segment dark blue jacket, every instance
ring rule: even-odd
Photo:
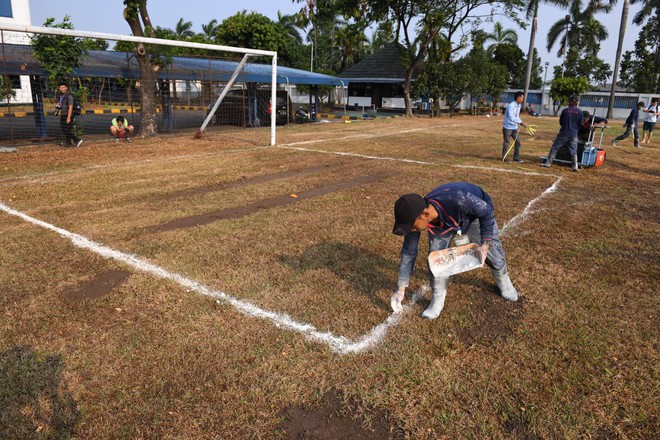
[[[577,137],[579,128],[582,123],[583,119],[583,114],[581,110],[577,107],[568,107],[563,110],[560,116],[560,130],[559,135],[563,135],[571,137]]]
[[[439,215],[438,224],[430,224],[428,228],[434,233],[440,235],[451,232],[455,233],[457,228],[465,233],[475,219],[479,219],[481,237],[482,241],[493,240],[495,232],[495,225],[494,208],[491,197],[479,186],[465,182],[455,182],[440,186],[428,193],[425,197],[426,201],[436,208]]]
[[[639,109],[636,107],[631,110],[631,111],[627,119],[626,120],[626,125],[632,125],[634,126],[638,124],[639,113]]]

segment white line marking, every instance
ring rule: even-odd
[[[549,194],[556,191],[558,185],[562,179],[560,176],[553,184],[540,195],[536,198],[529,202],[523,211],[505,223],[500,234],[503,235],[507,232],[506,231],[522,221],[532,212],[531,210],[532,206],[540,200],[545,197]]]
[[[0,183],[8,182],[10,184],[28,179],[34,179],[27,183],[33,183],[42,178],[53,176],[61,176],[78,172],[91,171],[108,168],[146,164],[150,164],[164,161],[204,157],[228,153],[247,152],[271,147],[252,147],[250,148],[226,150],[222,151],[163,157],[155,159],[146,159],[134,161],[130,161],[101,165],[97,165],[81,168],[63,170],[37,174],[7,177],[0,179]]]
[[[0,210],[33,224],[52,231],[69,240],[76,246],[96,253],[108,259],[113,259],[126,264],[140,271],[148,273],[160,278],[173,281],[186,289],[194,291],[202,295],[226,302],[245,315],[271,321],[277,326],[300,333],[307,338],[313,341],[325,344],[332,350],[341,354],[360,353],[377,345],[386,335],[389,328],[398,324],[401,319],[401,314],[391,315],[382,323],[378,325],[354,342],[342,336],[336,336],[329,332],[322,332],[312,325],[298,322],[286,314],[266,310],[247,301],[238,299],[224,292],[212,289],[199,282],[169,271],[161,267],[144,260],[137,256],[125,253],[97,243],[82,236],[37,219],[0,203]],[[424,286],[417,294],[415,301],[425,292]]]
[[[272,321],[276,326],[300,333],[305,337],[313,341],[325,344],[332,350],[341,354],[360,353],[372,348],[385,338],[390,327],[398,325],[406,312],[423,297],[429,286],[425,285],[413,294],[410,302],[403,306],[404,313],[392,314],[384,321],[356,340],[352,341],[343,336],[337,336],[329,332],[318,331],[314,325],[298,322],[286,314],[266,310],[247,301],[238,299],[224,292],[211,289],[198,282],[148,262],[135,255],[128,254],[94,242],[80,235],[68,231],[29,216],[0,203],[0,210],[20,218],[28,222],[52,231],[71,241],[75,246],[92,251],[104,257],[122,262],[140,271],[148,273],[160,278],[173,281],[185,288],[206,296],[224,301],[246,315]],[[502,228],[501,236],[509,229],[524,220],[531,212],[532,206],[542,198],[556,190],[561,178],[560,177],[538,197],[528,203],[525,209],[506,223]],[[434,163],[414,160],[372,156],[357,154],[308,149],[281,145],[280,148],[320,153],[359,157],[370,159],[399,161],[429,165]],[[546,174],[488,167],[460,165],[450,165],[459,168],[473,168],[494,171],[543,176],[552,176]],[[200,155],[180,156],[174,158],[196,157]],[[401,132],[417,131],[422,129],[414,129]],[[94,169],[106,166],[89,167],[88,169]],[[317,142],[300,142],[300,144]],[[216,153],[204,153],[208,155]],[[138,162],[150,162],[150,160]]]
[[[298,147],[278,146],[278,148],[317,153],[330,154],[336,155],[357,157],[369,159],[391,161],[399,161],[408,163],[412,163],[428,165],[432,165],[432,162],[427,162],[409,159],[394,158],[390,157],[372,156],[359,154],[355,153],[345,152],[335,152],[331,151],[310,149]]]
[[[555,175],[537,172],[526,171],[522,171],[513,169],[478,166],[466,165],[451,165],[452,167],[461,168],[481,169],[499,172],[504,172],[518,174],[538,176],[551,177],[557,177]]]

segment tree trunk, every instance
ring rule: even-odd
[[[526,70],[526,75],[524,93],[523,105],[527,104],[529,88],[531,79],[531,74],[533,63],[533,56],[535,41],[535,35],[537,30],[538,14],[538,0],[536,0],[531,32],[527,63]]]
[[[614,70],[613,71],[612,83],[606,119],[611,119],[613,116],[613,109],[616,89],[616,85],[620,63],[623,44],[626,29],[628,12],[629,12],[629,0],[624,0],[620,27],[618,45],[616,55]]]
[[[144,63],[138,58],[141,74],[140,83],[141,105],[141,120],[140,137],[150,137],[157,134],[157,119],[156,111],[157,107],[156,92],[156,83],[158,75],[158,71],[153,68],[148,60]]]
[[[134,49],[134,52],[140,68],[141,118],[141,123],[140,136],[145,137],[150,137],[157,134],[156,111],[156,83],[161,66],[157,65],[152,65],[149,56],[143,43],[137,43]],[[145,37],[144,31],[150,32],[153,28],[146,7],[146,1],[138,7],[138,14],[130,14],[128,8],[124,8],[124,18],[129,25],[134,36]],[[140,21],[141,18],[144,25],[144,30]]]
[[[412,109],[411,99],[410,94],[410,87],[415,63],[411,63],[412,65],[406,69],[406,76],[404,86],[404,96],[405,102],[406,116],[413,116]]]

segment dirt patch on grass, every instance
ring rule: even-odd
[[[87,299],[94,299],[108,294],[123,284],[131,274],[130,272],[122,270],[111,270],[100,273],[76,290],[69,292],[66,296],[67,300],[76,301]]]
[[[298,406],[287,409],[284,413],[285,420],[282,426],[285,431],[284,438],[288,440],[379,440],[391,438],[396,439],[403,438],[400,432],[391,434],[387,422],[387,416],[385,411],[369,409],[369,420],[358,421],[350,417],[350,408],[342,409],[342,397],[334,390],[324,396],[322,406],[307,409]]]
[[[319,166],[298,170],[293,170],[277,173],[256,176],[248,178],[242,176],[239,181],[226,183],[219,183],[202,186],[164,194],[154,199],[158,200],[172,200],[180,198],[189,197],[206,194],[212,192],[231,189],[235,189],[258,184],[269,182],[274,180],[300,176],[322,172],[329,172],[331,165],[327,164]]]
[[[361,176],[354,179],[320,187],[294,195],[283,195],[265,199],[246,205],[203,214],[179,218],[162,225],[158,225],[145,228],[145,232],[152,233],[193,227],[212,223],[219,220],[234,219],[246,216],[262,210],[269,209],[294,203],[301,200],[305,200],[358,186],[363,184],[374,183],[389,176],[382,174]]]
[[[500,338],[504,338],[512,335],[520,320],[523,314],[524,297],[520,296],[518,301],[514,303],[504,300],[500,295],[496,288],[492,289],[480,290],[475,291],[475,311],[474,315],[478,319],[469,327],[457,329],[457,333],[462,343],[466,346],[470,346]]]

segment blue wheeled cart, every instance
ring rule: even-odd
[[[578,141],[578,155],[579,161],[578,166],[583,168],[592,167],[597,167],[603,165],[606,155],[606,151],[601,146],[606,126],[591,126],[587,141]],[[567,147],[562,147],[557,153],[554,162],[562,164],[572,165],[571,157]],[[543,164],[547,160],[547,156],[539,156]],[[598,139],[596,146],[594,142]]]

